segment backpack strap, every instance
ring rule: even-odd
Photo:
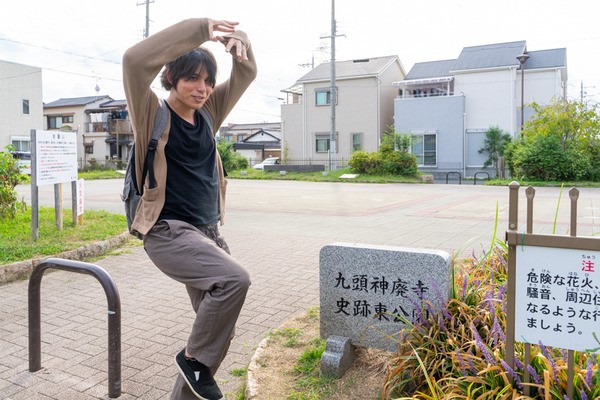
[[[149,188],[153,188],[156,187],[156,183],[154,173],[154,161],[155,151],[160,137],[166,128],[168,121],[168,109],[163,99],[159,99],[159,107],[155,117],[152,135],[148,145],[147,155],[143,166],[142,185],[142,190],[139,191],[141,195],[143,192],[143,183],[146,178],[146,173],[148,173],[149,183]]]
[[[207,123],[210,131],[214,136],[213,128],[214,126],[214,122],[212,117],[208,111],[203,107],[199,109],[199,111],[201,115]]]

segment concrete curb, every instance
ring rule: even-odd
[[[0,265],[0,285],[28,278],[35,267],[44,260],[50,257],[54,257],[72,260],[80,261],[90,257],[101,255],[112,249],[120,246],[127,241],[130,236],[130,232],[126,231],[117,236],[107,240],[94,242],[76,249],[63,252],[52,256],[44,257],[2,265]]]
[[[258,399],[259,393],[259,386],[254,377],[254,372],[260,368],[258,361],[266,349],[269,341],[269,337],[265,337],[259,344],[252,357],[247,370],[245,396],[245,400],[249,400]]]

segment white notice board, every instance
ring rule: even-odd
[[[77,151],[76,132],[54,131],[46,131],[36,130],[35,158],[36,164],[36,183],[38,186],[66,182],[77,181]]]
[[[579,351],[600,352],[600,287],[600,251],[570,249],[517,245],[516,253],[515,341],[533,344],[541,342],[547,346]]]

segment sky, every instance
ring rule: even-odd
[[[600,1],[596,0],[370,0],[335,0],[335,16],[337,31],[335,59],[339,61],[361,58],[397,55],[407,74],[415,63],[458,58],[462,47],[525,40],[529,51],[558,48],[567,48],[568,98],[579,99],[583,91],[587,100],[600,103]],[[62,98],[107,95],[114,99],[123,99],[121,59],[124,50],[143,39],[146,22],[146,0],[55,0],[41,2],[27,1],[5,4],[0,15],[0,59],[43,68],[43,102],[50,102]],[[231,123],[280,122],[280,104],[286,96],[281,91],[290,87],[313,67],[331,60],[331,0],[231,0],[227,1],[177,0],[152,0],[149,6],[149,34],[154,33],[186,18],[201,17],[238,21],[251,40],[258,66],[258,75],[225,122]],[[218,82],[228,78],[231,62],[222,45],[208,42],[208,47],[215,53],[219,67]],[[161,98],[168,96],[157,83],[154,88]]]

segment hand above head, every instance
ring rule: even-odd
[[[211,41],[223,41],[223,36],[215,36],[214,33],[216,32],[231,33],[235,32],[235,26],[239,24],[239,22],[228,21],[224,20],[215,20],[209,19],[209,33]]]
[[[215,35],[214,32],[221,32],[229,34],[235,33],[235,28],[240,22],[236,22],[223,20],[209,20],[209,28],[210,40],[221,42],[225,47],[226,52],[229,52],[235,48],[235,56],[238,62],[247,61],[247,49],[245,44],[239,39],[229,36],[225,36]]]
[[[221,41],[225,46],[226,52],[230,52],[235,47],[235,56],[238,62],[246,61],[248,60],[247,55],[247,49],[245,44],[241,40],[231,37],[226,37]]]

